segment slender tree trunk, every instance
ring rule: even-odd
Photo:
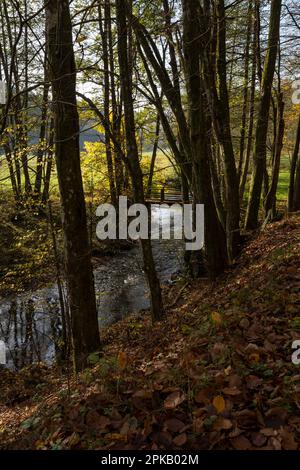
[[[133,98],[132,93],[132,72],[130,59],[131,55],[128,38],[129,34],[126,16],[128,5],[126,6],[124,0],[116,0],[116,10],[118,34],[118,52],[120,72],[120,80],[124,102],[124,111],[125,127],[126,143],[128,166],[132,182],[134,197],[136,203],[145,204],[143,184],[143,177],[139,161],[138,149],[136,139]],[[155,267],[150,239],[141,240],[141,244],[143,255],[144,267],[150,290],[151,302],[151,311],[153,322],[162,319],[163,313],[163,308],[160,284],[157,275]]]
[[[104,114],[105,118],[108,123],[110,122],[110,73],[109,68],[108,45],[108,21],[107,2],[106,0],[104,11],[104,19],[102,13],[101,5],[99,3],[99,27],[102,40],[103,54],[104,78]],[[113,163],[111,141],[109,133],[105,129],[105,140],[106,156],[111,200],[112,204],[117,208],[117,200],[115,183],[114,168]]]
[[[55,121],[55,138],[57,171],[61,198],[63,227],[65,246],[65,266],[67,279],[69,303],[72,325],[72,333],[74,364],[76,371],[82,370],[87,365],[87,357],[91,352],[99,350],[100,342],[93,276],[88,239],[87,222],[80,163],[79,130],[79,119],[76,101],[76,71],[72,40],[72,27],[68,0],[50,0],[45,3],[46,10],[48,54],[50,66],[50,73],[52,84],[53,102]]]
[[[283,94],[279,93],[278,97],[277,128],[276,133],[276,137],[272,170],[272,177],[270,186],[266,197],[264,202],[265,214],[266,219],[270,215],[270,219],[274,219],[276,212],[276,196],[279,177],[280,170],[281,154],[283,146],[284,131],[285,127],[284,116],[284,109]]]
[[[34,188],[34,195],[38,198],[40,197],[42,185],[43,171],[44,162],[43,162],[46,152],[45,146],[47,125],[48,98],[49,93],[50,85],[48,81],[48,63],[47,54],[45,54],[44,71],[44,85],[42,101],[42,107],[41,120],[39,140],[39,144],[37,156],[36,174]]]
[[[110,72],[110,91],[111,97],[112,119],[112,128],[115,139],[120,145],[121,139],[121,122],[122,102],[122,98],[120,95],[118,103],[116,89],[115,66],[114,42],[112,26],[111,9],[111,3],[109,0],[105,0],[105,14],[107,19],[108,37],[109,62]],[[117,198],[121,195],[124,190],[124,169],[121,155],[114,145],[114,162],[115,184],[116,194]]]
[[[54,120],[55,119],[51,118],[49,130],[48,147],[47,155],[47,159],[45,163],[44,188],[43,186],[43,189],[42,202],[45,203],[48,201],[49,197],[49,192],[51,177],[52,169],[53,157],[54,135]]]
[[[158,113],[156,121],[155,138],[153,148],[151,161],[150,165],[149,174],[147,185],[146,197],[149,198],[151,195],[152,185],[154,172],[157,153],[159,141],[160,129],[160,117],[159,113]]]
[[[291,162],[290,175],[289,191],[288,196],[288,210],[289,212],[293,212],[295,210],[294,205],[295,199],[294,201],[295,191],[295,178],[296,174],[297,162],[299,160],[300,138],[300,116],[299,114],[296,136],[295,145],[293,153]]]
[[[242,121],[241,127],[240,148],[238,171],[238,176],[240,182],[241,179],[242,171],[244,159],[245,145],[247,118],[249,95],[249,60],[250,44],[252,32],[253,16],[252,6],[252,2],[253,1],[249,0],[248,13],[247,38],[246,36],[245,62],[244,86],[243,93]]]
[[[280,19],[282,0],[272,0],[271,8],[269,32],[268,49],[265,60],[262,80],[261,97],[258,114],[253,162],[253,171],[248,205],[245,225],[247,229],[255,229],[258,224],[258,218],[263,180],[266,169],[266,147],[270,108],[272,87],[275,69],[278,48],[280,24]]]
[[[15,200],[17,203],[19,200],[19,194],[18,190],[17,183],[15,176],[14,170],[12,157],[9,145],[5,145],[4,148],[6,158],[8,166],[10,177],[11,184]]]
[[[232,141],[230,121],[229,99],[227,87],[226,56],[226,17],[224,0],[217,0],[217,7],[218,35],[218,55],[217,66],[220,91],[219,90],[220,98],[219,102],[220,104],[218,130],[218,136],[219,140],[222,144],[224,153],[225,175],[227,204],[227,217],[226,226],[229,261],[233,261],[239,252],[240,232],[239,225],[240,219],[239,196],[239,191],[238,178],[235,163],[235,159]]]
[[[205,251],[209,275],[211,279],[216,278],[224,269],[227,263],[226,238],[221,224],[218,218],[213,196],[210,170],[208,145],[209,141],[207,133],[207,121],[204,111],[204,90],[201,83],[200,72],[200,63],[198,39],[200,35],[198,24],[199,13],[197,0],[183,0],[183,14],[184,36],[183,40],[186,70],[189,78],[188,87],[189,112],[191,135],[192,151],[193,173],[194,180],[193,185],[194,203],[204,204],[205,216]]]
[[[255,107],[256,81],[257,63],[257,49],[258,45],[257,28],[257,24],[256,26],[257,18],[254,14],[253,35],[252,67],[251,86],[250,93],[249,116],[249,121],[247,142],[247,146],[245,160],[241,178],[239,190],[240,204],[242,204],[249,170],[250,160],[253,143],[252,141],[253,139],[254,119]]]
[[[300,211],[300,159],[298,156],[298,159],[296,171],[295,183],[294,198],[294,202],[293,207],[294,205],[294,211]]]

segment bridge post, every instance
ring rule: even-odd
[[[164,202],[165,198],[165,188],[163,188],[165,187],[161,188],[160,201],[162,203]]]

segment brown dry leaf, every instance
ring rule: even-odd
[[[285,425],[288,414],[286,410],[282,408],[278,407],[274,407],[276,408],[270,408],[265,415],[265,422],[267,426],[272,428],[277,429]]]
[[[98,424],[99,428],[103,429],[107,427],[111,422],[111,421],[108,417],[101,415],[100,416],[98,422]]]
[[[224,398],[220,395],[215,397],[214,398],[212,403],[215,409],[220,413],[222,413],[225,409],[225,402]]]
[[[72,407],[69,413],[69,419],[72,420],[76,420],[78,417],[80,413],[79,412],[79,408],[78,406],[74,407],[76,406]]]
[[[86,415],[85,420],[88,427],[95,428],[103,429],[107,427],[110,423],[110,419],[105,416],[99,414],[97,411],[93,410],[89,410]]]
[[[151,399],[153,395],[153,392],[150,390],[143,389],[135,392],[132,396],[135,397],[145,399]]]
[[[77,445],[80,441],[80,437],[78,433],[74,432],[73,434],[64,440],[64,444],[67,445],[69,446],[67,447],[73,447]]]
[[[213,426],[213,430],[216,431],[228,430],[232,428],[233,424],[232,423],[229,419],[221,418],[223,417],[218,417],[218,419],[214,422]]]
[[[252,434],[251,439],[252,442],[255,447],[262,447],[266,444],[267,440],[267,437],[263,434],[258,432]]]
[[[251,442],[244,436],[241,435],[231,439],[231,443],[235,450],[248,450],[252,448]]]
[[[242,383],[242,380],[240,376],[236,374],[233,374],[228,377],[229,388],[230,387],[237,387],[237,388],[241,387]]]
[[[170,433],[166,431],[162,431],[164,432],[158,432],[154,434],[153,439],[157,444],[161,444],[162,445],[166,448],[170,447],[170,446],[172,442],[172,437]]]
[[[275,450],[280,450],[282,449],[280,440],[274,437],[272,437],[269,439],[269,443],[273,448]]]
[[[187,436],[186,433],[181,433],[183,434],[180,434],[173,439],[173,443],[177,446],[180,447],[186,444],[187,440]]]
[[[125,352],[124,351],[120,351],[118,355],[118,365],[121,370],[124,370],[126,368],[127,362],[127,356]]]
[[[201,404],[208,404],[210,401],[205,390],[201,390],[196,394],[194,399],[196,403]]]
[[[259,431],[263,434],[263,435],[267,437],[274,436],[278,433],[271,428],[264,428]]]
[[[241,391],[236,387],[227,387],[222,390],[225,395],[234,396],[240,395],[241,393]]]
[[[172,393],[165,399],[164,404],[164,408],[167,409],[174,409],[178,406],[185,401],[186,398],[184,393],[180,391],[176,391]]]
[[[296,442],[293,434],[285,429],[280,430],[280,434],[282,438],[282,448],[285,450],[297,450],[298,448],[298,443]]]
[[[245,429],[251,429],[256,428],[258,423],[257,414],[255,411],[244,409],[244,410],[234,413],[235,416],[239,427]]]
[[[258,377],[254,375],[249,375],[246,379],[246,383],[248,388],[252,390],[257,388],[262,384],[263,380]]]
[[[100,416],[98,412],[94,410],[89,410],[86,415],[85,417],[86,425],[89,427],[96,427],[98,423]]]
[[[173,419],[169,419],[164,423],[167,429],[172,432],[177,433],[181,431],[185,426],[185,424],[181,421],[175,418],[171,418]]]

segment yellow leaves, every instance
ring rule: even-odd
[[[76,40],[77,43],[79,44],[83,42],[88,38],[87,36],[83,34],[79,34]]]
[[[225,409],[225,402],[224,398],[220,395],[215,397],[214,398],[212,403],[215,409],[220,413],[222,413]]]
[[[211,313],[211,319],[213,323],[217,326],[221,326],[222,322],[222,318],[220,313],[216,311],[215,311]]]
[[[74,432],[69,436],[69,437],[64,440],[64,446],[65,444],[68,448],[72,448],[76,446],[80,443],[80,436],[78,433]]]
[[[34,445],[35,445],[35,449],[38,450],[42,450],[46,449],[46,446],[44,441],[42,440],[37,440]]]
[[[127,435],[118,433],[108,433],[110,434],[106,434],[105,438],[111,440],[111,441],[126,442],[127,440]]]
[[[260,361],[260,357],[259,353],[251,353],[249,356],[249,362],[252,364],[258,364]]]
[[[127,356],[125,352],[124,351],[120,351],[118,355],[118,365],[119,369],[124,370],[126,368],[127,362]]]

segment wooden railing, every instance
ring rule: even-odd
[[[148,202],[157,203],[175,203],[177,202],[182,203],[182,195],[181,191],[173,188],[161,187],[163,188],[157,189],[152,189],[150,197],[146,197]]]

